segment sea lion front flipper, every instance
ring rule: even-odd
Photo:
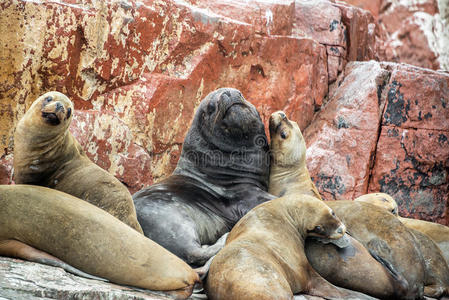
[[[208,259],[206,263],[202,266],[194,269],[195,272],[199,275],[201,280],[204,281],[204,280],[207,276],[210,266],[215,255],[214,255]],[[229,233],[230,232],[227,232],[217,240],[217,241],[214,245],[208,246],[206,247],[215,249],[216,253],[224,247],[226,242],[227,237]]]
[[[72,274],[89,279],[98,280],[108,282],[107,279],[102,278],[88,274],[80,270],[43,251],[37,249],[24,243],[17,240],[4,240],[0,242],[0,255],[17,258],[23,259],[29,261],[43,264],[55,267],[59,267]]]

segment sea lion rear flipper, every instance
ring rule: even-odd
[[[4,240],[0,242],[0,255],[1,255],[23,259],[29,261],[43,264],[61,268],[68,272],[76,275],[85,278],[103,281],[108,281],[106,279],[91,275],[79,270],[72,266],[49,254],[43,251],[37,249],[24,243],[17,240]]]
[[[409,289],[409,284],[408,282],[393,265],[385,256],[389,257],[391,255],[389,246],[383,241],[378,239],[374,239],[370,241],[369,240],[367,249],[373,258],[377,260],[380,264],[384,266],[393,279],[396,293],[399,296],[406,295]]]

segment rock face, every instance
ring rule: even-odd
[[[309,170],[320,191],[326,199],[352,199],[367,192],[385,192],[393,196],[399,204],[400,214],[407,217],[416,217],[445,224],[449,223],[447,204],[449,200],[449,97],[449,74],[422,69],[415,67],[390,63],[371,62],[349,63],[345,70],[345,79],[341,84],[330,96],[330,100],[305,131],[304,135],[308,146],[307,157]]]
[[[32,300],[37,299],[79,299],[126,300],[130,299],[135,300],[167,300],[172,298],[160,293],[139,289],[129,288],[95,280],[91,280],[79,277],[66,272],[62,269],[35,263],[27,262],[20,260],[0,257],[0,299],[28,299]]]
[[[381,28],[385,31],[386,35],[384,43],[385,54],[384,58],[388,61],[401,62],[435,70],[440,69],[449,70],[449,29],[449,4],[447,0],[400,1],[396,0],[343,0],[345,2],[358,7],[369,10],[378,21]]]
[[[0,148],[0,158],[13,150],[13,134],[15,125],[35,98],[48,90],[57,90],[66,94],[74,101],[78,115],[71,129],[94,162],[120,178],[133,192],[169,175],[177,162],[185,135],[199,101],[209,92],[219,87],[230,86],[239,89],[247,99],[257,106],[265,122],[273,110],[283,109],[304,128],[310,123],[315,112],[327,98],[329,82],[335,81],[348,60],[366,60],[376,58],[378,27],[370,15],[357,8],[348,8],[324,0],[304,2],[294,1],[247,1],[243,4],[231,1],[151,1],[72,1],[46,2],[7,0],[0,3],[0,25],[3,30],[0,39]],[[9,159],[3,159],[2,182],[10,182]]]

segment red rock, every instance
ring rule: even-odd
[[[448,173],[449,163],[448,159],[449,155],[449,132],[445,131],[418,129],[405,129],[394,126],[383,126],[377,149],[376,160],[369,188],[370,191],[383,191],[393,196],[398,203],[400,216],[411,217],[445,224],[449,222],[447,207],[449,200],[449,186]]]
[[[381,6],[381,4],[386,1],[380,0],[343,0],[341,1],[337,1],[337,3],[341,3],[343,2],[351,5],[357,7],[367,10],[373,15],[373,17],[377,19]]]
[[[449,73],[437,72],[406,65],[387,64],[383,62],[383,66],[391,71],[391,75],[390,82],[388,86],[388,102],[383,117],[383,125],[397,126],[404,128],[427,129],[449,131],[449,101],[448,97],[449,91]]]
[[[90,159],[102,168],[114,175],[123,183],[127,186],[132,193],[138,191],[143,187],[153,183],[151,175],[148,171],[152,162],[151,158],[147,152],[141,147],[134,143],[132,134],[129,128],[116,116],[111,113],[95,111],[75,111],[73,121],[70,127],[70,131],[78,141]]]
[[[387,103],[383,115],[382,130],[377,147],[376,158],[370,182],[369,191],[381,191],[391,194],[399,204],[401,216],[418,218],[449,225],[449,217],[447,211],[447,206],[449,202],[449,141],[449,100],[447,96],[449,92],[449,74],[427,70],[405,65],[386,64],[385,67],[391,70],[390,81],[386,88],[386,99]]]
[[[189,2],[195,7],[208,10],[218,15],[224,16],[230,19],[246,23],[252,25],[255,34],[266,35],[282,35],[286,36],[291,35],[295,17],[295,6],[299,5],[292,0],[274,1],[258,1],[254,0],[242,1],[214,0],[215,1],[201,0],[190,0]]]
[[[13,173],[12,175],[13,169],[13,159],[12,155],[5,155],[4,157],[0,158],[0,185],[5,184],[10,184],[14,183],[13,180]]]
[[[318,114],[309,127],[305,129],[304,136],[308,146],[307,155],[307,163],[310,173],[320,192],[326,200],[339,199],[351,199],[367,192],[371,161],[376,145],[381,112],[378,93],[388,76],[388,72],[380,67],[379,63],[371,61],[364,63],[349,63],[345,70],[346,77],[340,86],[330,96],[330,100]]]
[[[378,60],[382,60],[384,56],[383,44],[382,44],[385,38],[385,33],[379,26],[372,14],[366,10],[355,7],[342,4],[336,4],[334,5],[340,9],[342,17],[342,22],[346,28],[345,34],[347,46],[347,55],[346,57],[347,61],[362,61],[374,59]]]
[[[322,44],[342,47],[346,48],[345,31],[345,27],[341,19],[341,14],[340,10],[328,1],[322,0],[314,0],[310,1],[295,1],[295,14],[296,22],[293,31],[293,35],[300,36],[307,36],[312,38]]]

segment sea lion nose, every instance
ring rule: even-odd
[[[345,225],[340,225],[336,232],[339,234],[344,234],[346,230]]]

